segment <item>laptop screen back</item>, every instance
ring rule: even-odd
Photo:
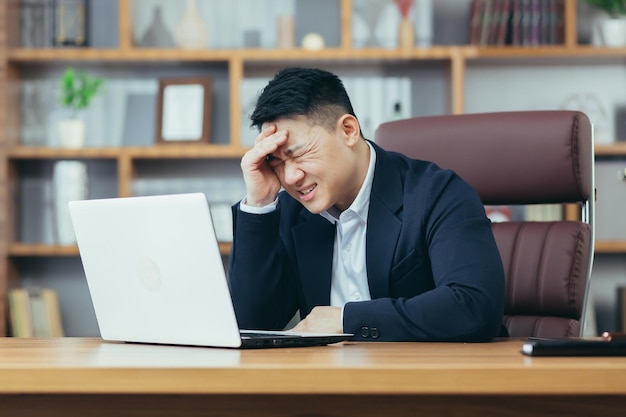
[[[102,338],[106,340],[134,342],[239,347],[241,339],[206,198],[202,193],[76,201],[70,202],[69,208],[90,292]]]

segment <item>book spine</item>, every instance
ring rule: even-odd
[[[469,40],[470,45],[478,45],[480,40],[480,30],[481,26],[482,12],[484,5],[483,0],[472,0],[470,11]]]
[[[47,313],[45,302],[42,295],[42,290],[35,288],[27,289],[30,306],[32,321],[32,337],[49,337],[50,331],[48,324],[48,311]]]
[[[617,303],[618,323],[618,327],[622,333],[626,333],[626,286],[622,286],[617,288]]]
[[[12,328],[12,333],[14,337],[33,337],[32,327],[32,319],[31,315],[29,297],[27,290],[23,288],[14,288],[9,292],[10,311],[15,312],[13,313]]]
[[[488,45],[489,41],[489,35],[491,24],[493,17],[493,0],[483,0],[485,2],[481,20],[481,24],[480,39],[479,43],[482,47]]]
[[[60,306],[57,293],[51,289],[42,289],[41,291],[46,313],[48,334],[49,337],[63,337],[64,333],[60,311]]]

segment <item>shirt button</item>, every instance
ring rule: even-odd
[[[366,338],[368,338],[370,334],[370,331],[368,327],[364,326],[361,329],[361,337]]]
[[[345,248],[345,251],[349,252],[351,250],[351,246],[350,244],[346,244],[344,250]]]
[[[360,301],[361,299],[361,297],[359,293],[355,293],[354,295],[353,293],[352,300],[356,301]]]

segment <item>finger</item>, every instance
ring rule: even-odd
[[[283,130],[278,131],[271,135],[266,137],[262,140],[255,144],[254,148],[249,152],[254,164],[264,164],[267,156],[277,151],[278,148],[286,142],[287,138],[287,131]]]
[[[256,144],[277,131],[277,125],[272,123],[270,124],[269,124],[264,128],[262,130],[257,136],[255,140],[255,144]]]

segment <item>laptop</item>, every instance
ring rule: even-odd
[[[70,201],[69,209],[88,286],[101,336],[108,341],[238,348],[288,347],[325,345],[351,339],[351,334],[324,334],[281,331],[251,331],[239,330],[207,199],[203,193],[167,195]]]

